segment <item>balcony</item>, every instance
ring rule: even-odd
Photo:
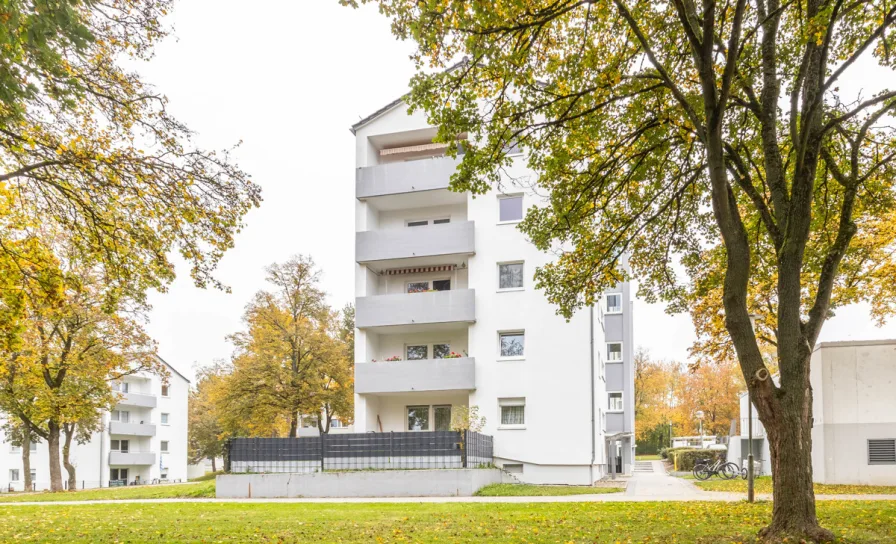
[[[123,398],[118,403],[119,406],[127,406],[149,408],[155,408],[157,405],[157,399],[155,395],[127,392],[129,393],[123,393]]]
[[[440,157],[390,163],[374,166],[358,168],[356,172],[356,198],[363,200],[371,198],[425,191],[444,189],[448,188],[450,180],[462,158]]]
[[[360,329],[381,329],[377,332],[404,332],[410,330],[422,331],[427,329],[419,327],[428,324],[432,329],[449,328],[453,325],[463,325],[475,322],[475,291],[471,289],[403,294],[395,294],[360,297],[356,299],[356,326]]]
[[[400,259],[414,259],[424,257],[443,257],[452,255],[465,256],[474,255],[474,222],[470,221],[452,222],[452,223],[359,232],[356,235],[356,261],[360,264],[367,264],[380,261]]]
[[[156,461],[156,454],[151,452],[116,452],[114,451],[109,453],[109,465],[130,465],[135,466],[139,465],[146,466],[154,465]]]
[[[471,390],[475,389],[475,359],[471,357],[464,358],[361,363],[355,365],[355,392],[361,394],[394,393],[425,391],[440,391]]]
[[[156,427],[154,424],[134,423],[129,423],[114,421],[110,422],[110,434],[117,435],[142,436],[152,437],[156,435]]]

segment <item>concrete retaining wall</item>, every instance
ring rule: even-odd
[[[286,474],[228,474],[216,476],[216,497],[221,498],[283,498],[402,497],[472,496],[477,490],[486,485],[502,482],[502,472],[496,469],[458,469],[454,470],[404,470]]]

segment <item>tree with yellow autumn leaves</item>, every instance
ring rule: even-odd
[[[353,416],[353,381],[354,309],[350,306],[336,312],[327,305],[325,293],[319,288],[320,272],[310,257],[300,255],[266,268],[268,282],[272,289],[259,291],[248,304],[244,314],[245,329],[230,336],[235,348],[231,362],[218,366],[203,388],[207,387],[207,401],[216,413],[221,439],[225,436],[277,436],[296,437],[303,416],[315,418],[320,433],[328,433],[334,416],[349,424]],[[195,413],[197,421],[203,415]]]

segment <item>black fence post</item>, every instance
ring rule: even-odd
[[[393,462],[394,458],[394,431],[390,431],[389,440],[389,463]]]
[[[468,437],[468,430],[461,430],[461,448],[462,468],[468,468],[468,458],[467,453]]]
[[[326,434],[321,432],[320,437],[320,466],[321,472],[325,472],[325,459],[326,451],[325,440]]]

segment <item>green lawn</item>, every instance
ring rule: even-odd
[[[850,494],[860,495],[867,494],[896,494],[896,486],[876,486],[854,485],[824,484],[815,484],[814,488],[817,495],[827,495]],[[696,485],[702,489],[709,491],[730,492],[747,492],[747,481],[740,478],[729,480],[719,480],[714,478],[707,481],[695,481]],[[768,476],[755,478],[755,493],[772,493],[772,479]]]
[[[701,503],[521,503],[481,504],[469,503],[337,504],[232,503],[106,504],[56,506],[0,506],[0,542],[63,542],[67,543],[156,542],[474,542],[605,543],[609,542],[692,543],[707,544],[756,541],[754,534],[770,518],[771,503]],[[893,529],[896,525],[896,501],[876,502],[831,501],[818,504],[820,521],[838,534],[841,542],[860,543],[893,542]]]
[[[210,472],[203,475],[189,480],[191,482],[199,482],[213,480],[219,475],[224,474],[224,471],[218,471],[214,472]]]
[[[22,493],[0,494],[0,503],[7,502],[34,502],[63,501],[98,500],[132,499],[179,498],[202,498],[215,496],[215,484],[214,480],[200,482],[181,484],[122,487],[55,493]]]
[[[477,496],[552,496],[575,495],[593,494],[612,493],[624,491],[620,488],[577,486],[541,485],[521,484],[492,484],[479,489],[476,493]]]
[[[656,454],[651,454],[653,455],[636,455],[635,459],[637,460],[635,461],[645,461],[662,460],[661,456]]]

